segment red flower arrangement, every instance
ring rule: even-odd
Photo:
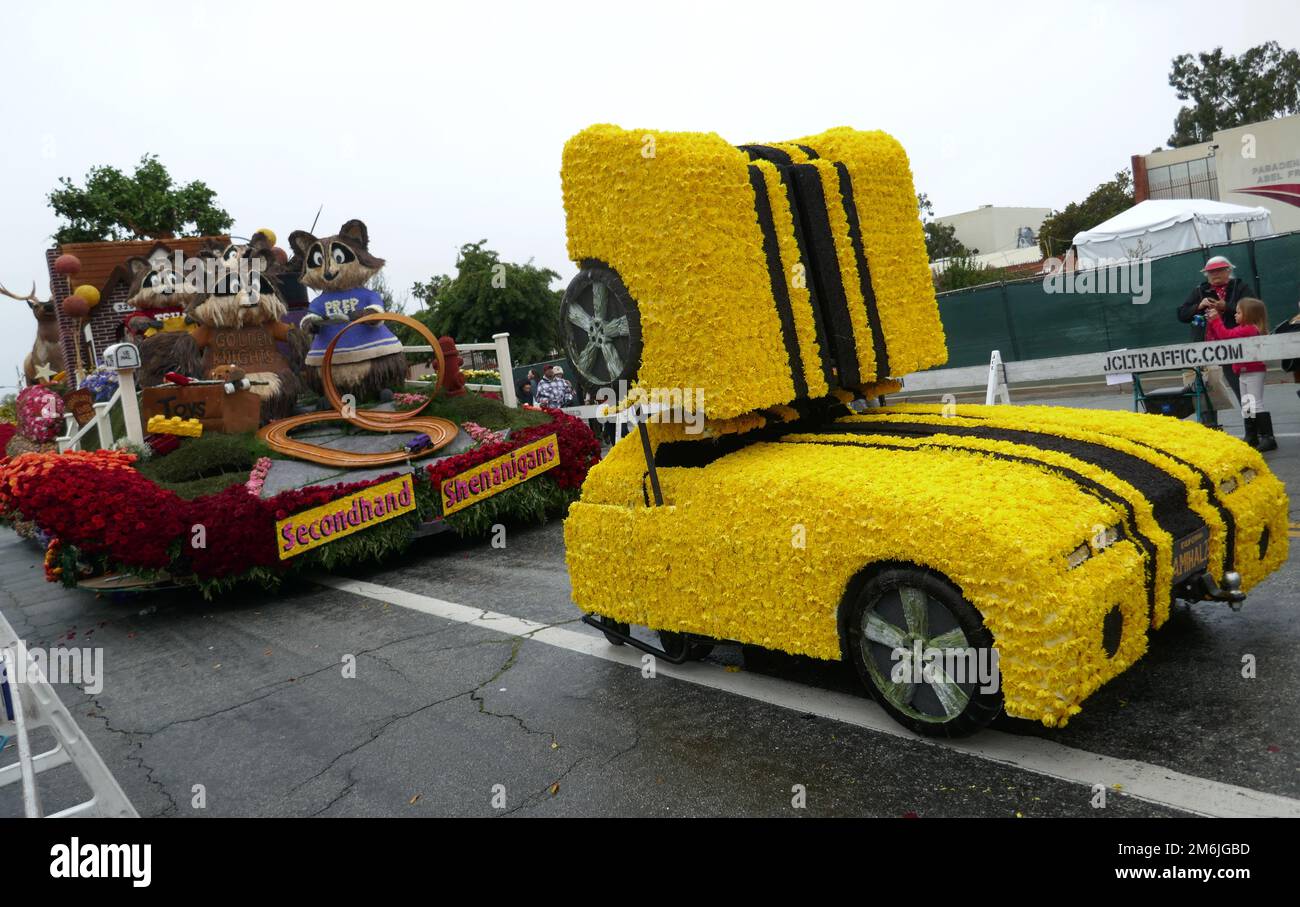
[[[193,537],[183,545],[181,554],[195,575],[204,580],[238,575],[256,567],[273,569],[280,573],[292,566],[294,561],[280,561],[274,523],[295,513],[310,509],[396,477],[395,473],[372,480],[322,487],[288,490],[267,499],[251,496],[244,484],[233,485],[214,495],[197,498],[187,503],[192,525],[204,526],[204,547],[194,547]]]
[[[361,482],[286,491],[266,500],[250,494],[242,482],[214,494],[188,501],[157,485],[133,468],[136,456],[118,449],[89,452],[35,453],[0,459],[0,518],[29,521],[57,542],[51,550],[71,546],[86,556],[102,556],[115,569],[158,570],[210,580],[238,577],[256,569],[284,573],[303,561],[280,561],[275,531],[276,521],[396,477],[396,473]],[[539,477],[539,481],[552,480],[565,489],[577,489],[600,454],[599,443],[583,421],[549,409],[552,421],[516,432],[507,441],[487,444],[441,461],[416,474],[417,495],[450,476],[552,433],[557,434],[561,464]],[[48,577],[57,578],[56,564],[47,560]]]
[[[114,561],[133,567],[163,570],[172,562],[167,548],[184,531],[184,501],[170,491],[162,489],[131,467],[136,456],[122,451],[104,451],[25,454],[7,461],[0,472],[0,513],[17,512],[40,527],[42,531],[91,555],[104,554]]]

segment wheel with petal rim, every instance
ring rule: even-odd
[[[702,660],[712,652],[713,644],[697,642],[683,634],[671,631],[657,630],[660,645],[664,652],[674,659],[684,658],[690,661]]]
[[[639,310],[616,271],[599,262],[585,262],[566,290],[560,312],[560,334],[566,352],[584,384],[595,388],[633,380],[639,367],[642,351],[642,340]]]
[[[630,632],[629,625],[626,623],[619,622],[607,616],[601,616],[598,621],[604,626],[610,627],[625,635]],[[622,638],[605,631],[604,635],[611,645],[620,646],[625,644]]]
[[[944,737],[964,736],[980,730],[1002,711],[1003,698],[992,637],[977,609],[945,578],[921,568],[889,568],[871,577],[856,593],[851,592],[844,628],[847,654],[870,693],[895,720],[919,734]]]

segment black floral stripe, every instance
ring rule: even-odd
[[[1148,620],[1154,616],[1157,598],[1155,565],[1158,557],[1158,548],[1154,541],[1139,529],[1135,508],[1131,501],[1104,485],[1074,470],[1025,455],[1017,455],[935,440],[923,440],[915,446],[909,446],[872,442],[868,436],[862,436],[860,441],[836,441],[817,438],[798,437],[783,439],[783,443],[813,444],[829,446],[859,447],[900,452],[926,450],[960,451],[974,453],[1001,461],[1022,463],[1038,468],[1049,474],[1065,478],[1087,493],[1105,502],[1119,506],[1126,514],[1125,531],[1144,554],[1144,577],[1148,606]],[[825,429],[818,429],[819,433],[825,433]]]
[[[1235,561],[1236,525],[1234,515],[1224,502],[1222,493],[1208,471],[1194,462],[1185,459],[1161,447],[1121,434],[1109,432],[1102,429],[1089,429],[1089,431],[1104,437],[1127,442],[1162,455],[1198,474],[1201,487],[1206,493],[1210,503],[1217,511],[1225,527],[1225,535],[1222,571],[1226,573],[1234,569]],[[965,419],[985,420],[990,419],[988,415],[964,412],[959,415]],[[886,418],[886,414],[881,414],[878,418]]]
[[[953,425],[951,420],[939,417],[933,422],[897,422],[886,419],[873,419],[871,424],[838,424],[827,428],[826,434],[878,434],[902,437],[928,437],[938,434],[1020,444],[1037,449],[1064,454],[1102,469],[1134,486],[1151,503],[1155,521],[1176,540],[1205,528],[1205,522],[1191,509],[1186,484],[1140,457],[1097,443],[1077,440],[1043,432],[978,426]]]
[[[793,182],[790,178],[791,158],[785,150],[763,145],[747,145],[738,147],[749,155],[751,160],[765,160],[775,165],[786,195],[787,204],[792,218],[794,237],[799,256],[798,265],[803,269],[814,325],[815,335],[823,378],[829,388],[837,386],[833,354],[828,339],[822,304],[816,285],[812,282],[808,239],[803,228],[799,201]],[[792,269],[795,263],[789,263]]]
[[[838,384],[845,387],[854,387],[862,383],[856,344],[845,291],[842,281],[834,236],[830,225],[824,188],[819,170],[811,163],[789,167],[790,179],[797,201],[798,217],[811,254],[809,273],[824,318],[831,355],[837,366]]]
[[[848,225],[849,234],[859,278],[860,290],[865,303],[868,324],[871,331],[875,362],[876,380],[882,380],[890,375],[888,349],[882,326],[877,302],[861,232],[859,217],[854,198],[851,178],[844,164],[836,162],[835,166],[839,179],[839,190]]]
[[[792,305],[781,260],[775,225],[765,180],[759,167],[751,164],[748,168],[750,184],[754,192],[754,207],[763,238],[763,246],[772,292],[778,315],[796,397],[806,397],[809,391],[798,340]]]

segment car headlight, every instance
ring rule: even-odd
[[[1075,569],[1091,557],[1091,551],[1088,543],[1084,543],[1072,551],[1068,557],[1068,564],[1070,569]]]
[[[1122,525],[1118,524],[1098,530],[1090,540],[1081,544],[1072,551],[1067,558],[1069,569],[1075,569],[1095,554],[1099,554],[1122,539],[1123,535]]]
[[[1248,484],[1256,478],[1257,472],[1253,469],[1248,467],[1241,470],[1240,477],[1240,481],[1235,477],[1230,477],[1220,482],[1219,487],[1220,494],[1229,494],[1236,490],[1243,485]]]

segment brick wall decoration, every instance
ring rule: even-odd
[[[51,287],[68,374],[68,386],[76,386],[75,366],[76,360],[74,334],[88,323],[91,339],[81,336],[82,367],[89,373],[102,363],[102,353],[106,347],[122,339],[125,319],[132,309],[127,303],[129,279],[126,275],[126,261],[133,256],[147,257],[152,251],[160,247],[169,253],[179,250],[187,257],[195,254],[210,239],[229,244],[229,236],[91,243],[69,243],[47,250],[46,255]],[[92,285],[101,292],[101,302],[92,309],[89,317],[79,323],[63,312],[62,301],[81,285]],[[82,270],[70,280],[54,271],[54,261],[63,253],[75,254],[82,263]]]

